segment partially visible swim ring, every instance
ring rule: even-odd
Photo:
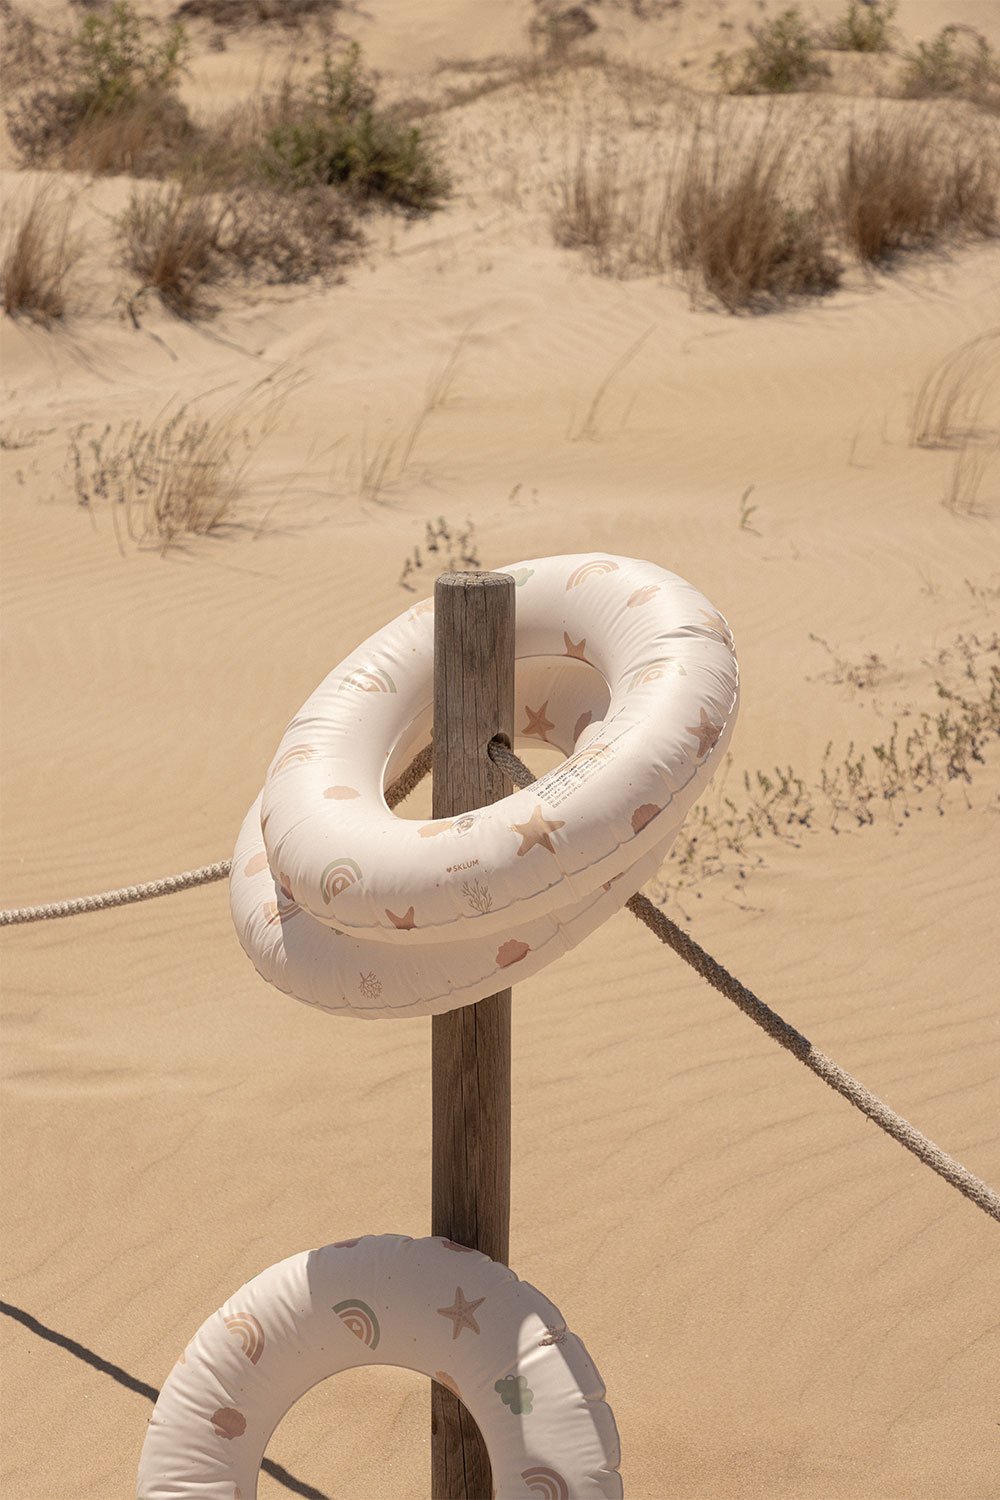
[[[330,674],[291,721],[271,764],[263,792],[243,823],[233,860],[231,904],[239,939],[260,973],[278,988],[329,1011],[365,1016],[418,1015],[452,1010],[529,976],[586,937],[652,875],[729,743],[738,703],[738,673],[729,626],[703,595],[675,575],[649,562],[590,554],[532,560],[500,570],[513,574],[517,586],[515,745],[552,744],[569,758],[526,790],[456,818],[420,823],[395,816],[385,804],[384,788],[430,737],[433,688],[433,603],[427,599],[371,637]]]
[[[345,1241],[291,1257],[254,1277],[200,1327],[165,1383],[149,1421],[137,1479],[137,1500],[256,1500],[259,1467],[272,1432],[290,1407],[320,1380],[359,1365],[392,1364],[422,1373],[455,1391],[477,1422],[490,1457],[496,1500],[616,1500],[622,1492],[618,1433],[600,1376],[581,1341],[568,1330],[556,1306],[505,1266],[447,1240],[384,1235]]]

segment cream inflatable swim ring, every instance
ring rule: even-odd
[[[568,758],[529,788],[460,817],[419,822],[398,817],[387,807],[383,790],[430,737],[433,690],[433,601],[424,600],[368,639],[327,677],[290,722],[239,836],[231,876],[231,907],[240,941],[262,976],[284,992],[331,1012],[371,1017],[435,1014],[471,1003],[537,971],[586,937],[652,875],[728,745],[738,706],[738,672],[729,625],[703,595],[677,576],[651,563],[600,553],[529,560],[504,568],[516,582],[515,747],[547,742]]]
[[[497,1500],[615,1500],[622,1496],[619,1439],[600,1376],[579,1339],[568,1330],[557,1308],[537,1290],[488,1257],[446,1240],[382,1235],[344,1241],[291,1257],[254,1277],[200,1327],[165,1383],[149,1421],[138,1473],[137,1500],[255,1500],[259,1467],[272,1432],[290,1407],[320,1380],[358,1365],[395,1365],[423,1373],[454,1391],[474,1416],[489,1454]]]

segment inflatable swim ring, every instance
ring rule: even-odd
[[[272,1432],[289,1408],[320,1380],[358,1365],[387,1364],[422,1372],[455,1392],[475,1418],[489,1454],[497,1500],[617,1500],[622,1491],[618,1434],[600,1376],[579,1339],[568,1331],[557,1307],[504,1266],[448,1240],[381,1235],[349,1240],[290,1257],[253,1278],[201,1326],[168,1378],[153,1409],[139,1464],[137,1500],[255,1500],[259,1467]]]
[[[472,1003],[555,960],[613,914],[656,871],[681,823],[726,749],[738,709],[738,673],[730,628],[708,600],[684,580],[651,563],[607,555],[589,554],[529,560],[504,568],[516,582],[515,747],[546,742],[568,758],[529,788],[456,818],[419,822],[398,817],[387,806],[383,791],[430,737],[433,693],[433,600],[424,600],[371,637],[328,676],[290,722],[238,838],[231,879],[231,909],[240,941],[260,973],[277,988],[330,1012],[371,1017],[435,1014]]]

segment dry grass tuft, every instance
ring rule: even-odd
[[[746,152],[740,152],[735,128],[711,134],[694,131],[675,186],[671,244],[674,263],[685,275],[692,291],[704,290],[731,311],[768,306],[797,297],[823,295],[838,286],[843,267],[827,250],[827,237],[816,181],[804,181],[801,168],[795,163],[795,132],[786,126],[767,125]]]
[[[1000,329],[994,329],[963,344],[930,372],[917,391],[910,417],[910,445],[929,448],[948,447],[989,436],[995,425],[1000,427],[1000,414],[994,405],[991,422],[983,422],[984,407],[1000,386]]]
[[[48,325],[63,318],[67,310],[67,283],[79,254],[79,242],[70,229],[73,207],[71,199],[55,200],[50,183],[39,187],[21,210],[12,209],[0,263],[0,280],[4,312],[11,316],[25,316],[43,325]]]
[[[222,280],[226,268],[219,241],[227,209],[210,193],[188,194],[181,186],[174,186],[159,194],[143,195],[134,192],[119,225],[123,264],[140,279],[138,295],[153,289],[166,307],[178,317],[191,318],[214,310],[206,297],[208,287]]]
[[[713,110],[680,127],[671,162],[623,160],[604,149],[592,156],[585,148],[561,184],[561,201],[553,223],[558,243],[586,249],[601,274],[659,273],[671,267],[681,273],[693,297],[709,295],[731,311],[765,308],[796,297],[822,294],[838,284],[842,268],[828,251],[817,178],[798,150],[801,134],[795,121],[780,123],[770,114],[751,137],[736,112]]]
[[[950,237],[988,236],[997,233],[1000,201],[1000,144],[994,134],[992,139],[958,126],[943,132],[940,119],[929,110],[877,118],[874,124],[851,123],[843,162],[836,173],[832,191],[833,210],[845,241],[864,264],[887,260],[902,249],[931,244]]]
[[[185,535],[211,535],[240,524],[237,507],[248,491],[248,472],[257,451],[274,430],[293,383],[287,378],[276,382],[268,378],[210,416],[199,415],[187,403],[170,412],[170,405],[148,426],[138,419],[113,429],[109,423],[97,436],[86,425],[73,432],[67,458],[78,503],[87,509],[108,505],[120,550],[124,555],[126,538],[139,547],[153,547],[164,554]]]
[[[234,188],[216,193],[204,187],[175,185],[154,194],[133,193],[128,207],[117,223],[123,263],[141,282],[132,303],[147,290],[155,291],[172,314],[187,319],[207,316],[218,309],[208,296],[209,289],[237,276],[284,284],[298,283],[339,270],[353,253],[360,237],[341,195],[332,189],[318,187],[291,195],[260,188]]]

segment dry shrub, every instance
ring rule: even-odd
[[[45,39],[42,27],[25,12],[7,0],[0,0],[0,33],[3,45],[3,71],[5,87],[9,90],[32,81],[45,71],[46,63]]]
[[[290,378],[268,378],[210,416],[197,413],[187,403],[171,411],[172,402],[148,425],[137,419],[114,428],[109,424],[95,436],[87,425],[73,432],[67,458],[78,503],[88,509],[108,504],[120,550],[124,551],[124,539],[165,552],[184,535],[208,535],[239,524],[237,507],[249,490],[249,471],[256,453],[275,428],[294,383]]]
[[[276,22],[288,28],[296,28],[312,17],[323,17],[340,8],[341,0],[183,0],[174,13],[179,20],[196,19],[210,21],[219,26],[238,27]]]
[[[848,0],[846,12],[833,23],[824,39],[824,44],[834,50],[868,53],[883,53],[891,50],[896,29],[892,24],[898,5],[897,0],[885,0],[881,5],[875,0]]]
[[[863,263],[883,262],[901,249],[930,244],[951,237],[989,236],[997,232],[1000,195],[1000,145],[996,133],[972,132],[958,123],[948,131],[937,114],[924,110],[877,117],[870,125],[851,122],[843,161],[833,178],[832,205],[844,238]]]
[[[838,285],[842,268],[828,251],[818,183],[799,147],[803,135],[795,121],[780,123],[770,113],[750,136],[738,114],[712,110],[681,126],[671,160],[626,161],[603,149],[595,156],[584,149],[563,181],[553,229],[559,243],[586,249],[601,274],[656,273],[671,267],[681,272],[693,296],[708,294],[731,311],[766,308],[799,296],[821,294]]]
[[[67,309],[66,285],[79,254],[79,242],[69,229],[74,205],[71,200],[55,201],[50,184],[42,184],[20,211],[12,209],[7,228],[0,271],[4,311],[11,316],[25,316],[45,326],[64,317]]]
[[[289,195],[263,189],[237,188],[219,192],[177,185],[156,194],[134,194],[118,225],[123,264],[140,279],[139,292],[155,290],[166,307],[177,316],[190,319],[216,311],[207,290],[237,274],[271,283],[298,283],[338,269],[350,257],[359,238],[354,222],[336,190],[316,188]]]

